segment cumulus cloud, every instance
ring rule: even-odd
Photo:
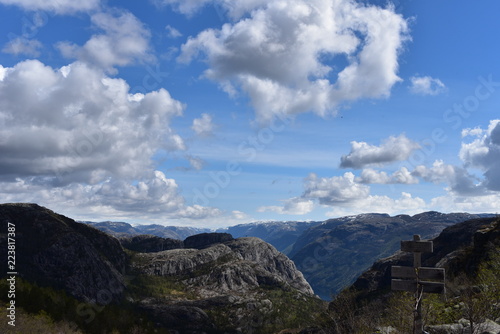
[[[477,137],[470,142],[463,142],[460,152],[460,157],[464,162],[467,167],[473,167],[478,168],[483,171],[484,179],[484,186],[489,190],[496,191],[500,191],[500,120],[491,120],[487,129],[481,131],[480,129],[470,130],[469,132],[461,133],[470,136]]]
[[[258,212],[265,212],[269,211],[274,212],[281,214],[298,215],[303,215],[308,213],[312,211],[314,207],[314,203],[312,200],[299,197],[296,197],[282,201],[284,202],[283,206],[263,206],[257,209]]]
[[[437,95],[442,93],[446,91],[446,87],[441,80],[427,76],[420,77],[416,76],[410,77],[411,85],[409,88],[412,93],[422,95]]]
[[[96,9],[100,6],[101,0],[82,0],[78,1],[70,0],[0,0],[0,3],[6,5],[13,5],[18,6],[26,10],[41,10],[54,12],[60,14],[69,14],[82,11],[90,11]]]
[[[402,167],[402,168],[395,172],[390,175],[383,171],[377,171],[373,169],[363,169],[360,176],[356,178],[356,182],[367,184],[415,184],[419,182],[418,178],[413,175],[406,167]]]
[[[80,183],[74,183],[61,187],[48,188],[43,185],[34,183],[29,180],[19,178],[14,182],[0,182],[2,198],[6,201],[27,201],[36,202],[56,209],[60,207],[63,211],[71,208],[84,216],[86,211],[99,213],[101,217],[119,217],[124,214],[127,218],[180,219],[184,218],[197,219],[221,216],[223,212],[216,208],[204,207],[198,205],[188,206],[179,192],[179,188],[174,179],[168,179],[161,171],[154,171],[134,184],[118,178],[110,178],[104,182],[92,185]]]
[[[300,1],[233,1],[220,0],[212,2],[226,10],[234,21],[223,25],[221,29],[208,29],[191,38],[183,45],[178,61],[188,63],[198,58],[205,59],[210,67],[205,71],[205,76],[219,83],[224,90],[232,95],[240,91],[248,95],[260,121],[267,122],[279,115],[290,115],[311,111],[321,115],[334,112],[341,103],[362,98],[375,98],[388,96],[393,85],[401,79],[397,75],[399,53],[408,35],[407,22],[390,8],[362,5],[351,0],[333,1],[328,0]],[[182,12],[190,14],[209,1],[189,1],[163,0],[164,3],[175,5]],[[331,59],[339,55],[348,61],[343,69]]]
[[[412,174],[414,176],[423,178],[425,181],[435,183],[444,183],[448,185],[448,190],[458,195],[466,196],[483,195],[485,190],[485,188],[480,184],[479,180],[468,172],[465,168],[457,166],[446,164],[441,160],[436,160],[431,168],[421,165],[416,167]]]
[[[360,184],[355,181],[354,173],[348,172],[341,176],[335,176],[330,178],[318,177],[316,174],[312,173],[305,179],[305,190],[302,197],[308,199],[317,199],[321,205],[334,205],[352,202],[365,198],[369,195],[370,189],[367,185]]]
[[[197,135],[204,136],[208,136],[212,135],[214,129],[214,125],[212,122],[213,118],[210,114],[202,113],[201,118],[197,118],[193,120],[193,123],[191,128]]]
[[[2,52],[11,54],[16,55],[25,55],[33,57],[37,57],[41,54],[39,50],[42,48],[42,43],[35,39],[29,39],[22,37],[18,37],[13,39],[6,44],[2,50]]]
[[[349,168],[360,169],[366,166],[380,166],[399,161],[403,161],[409,158],[410,154],[415,150],[420,148],[419,144],[409,139],[403,134],[397,137],[392,136],[382,142],[383,143],[379,146],[372,145],[365,142],[359,142],[355,141],[351,142],[351,152],[347,155],[342,155],[340,167],[343,168]]]
[[[94,27],[103,32],[98,34],[94,34],[83,46],[79,46],[70,42],[61,42],[56,45],[65,58],[75,58],[81,61],[112,71],[115,66],[126,66],[138,62],[151,60],[153,56],[150,53],[150,31],[144,27],[143,23],[138,19],[132,13],[120,10],[111,10],[108,12],[100,12],[92,15],[91,20]]]
[[[92,184],[101,182],[112,175],[134,179],[141,177],[143,172],[151,172],[153,168],[151,157],[159,150],[179,150],[185,148],[182,140],[170,127],[170,120],[182,114],[183,104],[173,99],[167,91],[162,89],[145,94],[130,95],[127,83],[123,80],[109,77],[100,71],[78,62],[59,69],[54,69],[36,60],[27,60],[5,70],[0,86],[0,173],[4,180],[14,180],[19,177],[33,177],[54,183],[86,182]]]
[[[85,217],[94,212],[102,217],[153,219],[200,219],[220,216],[224,213],[217,208],[186,204],[176,181],[157,170],[153,158],[157,152],[172,150],[184,150],[185,146],[181,137],[172,130],[170,123],[172,119],[182,115],[184,105],[172,98],[166,90],[162,89],[144,94],[130,94],[130,88],[124,80],[107,76],[103,71],[79,61],[56,70],[36,60],[27,60],[19,63],[11,68],[0,67],[0,197],[5,201],[31,201],[57,209],[66,210],[70,207],[72,212]]]

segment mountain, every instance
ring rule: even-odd
[[[1,204],[0,209],[0,245],[2,250],[6,250],[8,242],[8,226],[15,226],[15,269],[23,279],[41,286],[51,286],[57,289],[63,289],[75,297],[86,301],[99,299],[100,291],[108,291],[105,298],[116,301],[122,298],[125,287],[124,277],[126,266],[126,255],[117,239],[113,238],[98,230],[79,223],[35,204]],[[4,275],[7,271],[7,256],[1,256],[0,261],[0,266]]]
[[[34,322],[39,314],[48,319],[47,323],[64,322],[60,327],[69,327],[73,332],[98,333],[115,331],[125,333],[170,333],[174,331],[182,333],[273,333],[289,327],[296,328],[313,323],[315,317],[326,305],[314,295],[312,289],[292,261],[269,244],[257,238],[233,238],[230,234],[204,233],[188,237],[183,241],[150,236],[142,236],[122,239],[123,244],[116,238],[86,224],[79,223],[35,204],[1,204],[0,209],[0,248],[6,251],[9,243],[8,227],[15,226],[16,264],[15,270],[16,306],[19,314],[30,313]],[[0,280],[0,304],[10,303],[7,292],[11,289],[6,279],[7,255],[0,258],[3,276]]]
[[[500,280],[498,274],[500,270],[500,220],[496,217],[473,219],[447,227],[433,240],[434,252],[422,254],[422,266],[445,268],[446,284],[445,295],[425,294],[422,308],[427,332],[433,334],[481,333],[490,334],[500,333]],[[413,254],[398,251],[389,257],[377,261],[354,282],[352,286],[341,293],[331,302],[329,320],[320,327],[331,328],[326,333],[372,333],[377,326],[378,332],[397,333],[412,326],[414,302],[411,293],[395,292],[391,291],[391,266],[413,266]]]
[[[225,232],[229,233],[235,237],[257,237],[273,245],[278,250],[286,254],[290,252],[298,238],[307,230],[312,227],[316,226],[322,222],[317,222],[274,221],[272,222],[257,222],[246,224],[241,224],[222,229],[217,230],[217,232]]]
[[[142,235],[153,235],[164,238],[183,240],[189,236],[201,233],[210,232],[210,229],[176,226],[166,226],[155,224],[133,226],[130,224],[123,222],[117,222],[107,221],[101,222],[81,221],[81,222],[94,227],[111,235],[118,237],[122,237]]]
[[[405,215],[390,216],[386,214],[364,214],[328,220],[305,231],[296,241],[289,255],[299,269],[313,288],[316,294],[327,300],[351,283],[376,260],[389,256],[399,249],[401,240],[411,239],[414,234],[419,234],[424,238],[436,237],[444,228],[462,221],[481,217],[480,216],[466,213],[457,213],[445,214],[433,211],[419,214],[413,216]]]

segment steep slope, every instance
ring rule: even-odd
[[[241,238],[218,243],[196,249],[188,248],[171,250],[155,253],[139,253],[134,255],[132,265],[133,271],[140,274],[136,277],[152,285],[166,289],[173,289],[174,293],[154,292],[147,298],[141,297],[137,301],[143,309],[155,315],[155,319],[171,329],[192,328],[193,324],[203,323],[203,328],[217,328],[227,333],[233,333],[238,328],[245,333],[274,333],[284,326],[297,325],[308,321],[312,323],[322,309],[322,302],[313,296],[313,291],[291,260],[270,245],[257,238]]]
[[[444,295],[424,294],[422,310],[426,332],[433,334],[486,333],[497,334],[500,330],[500,279],[498,275],[500,268],[500,220],[496,218],[482,218],[467,221],[448,227],[437,237],[433,239],[434,253],[422,253],[422,266],[444,268],[446,272],[446,289]],[[413,254],[399,251],[389,257],[377,261],[355,281],[353,285],[341,293],[330,303],[328,320],[322,325],[327,333],[339,334],[348,332],[359,333],[373,333],[376,328],[383,333],[406,333],[408,328],[412,328],[415,300],[412,293],[395,292],[391,290],[391,266],[412,266]]]
[[[45,285],[66,290],[70,294],[82,300],[97,300],[104,299],[120,300],[124,290],[123,276],[126,265],[126,256],[119,242],[115,239],[98,230],[76,222],[52,211],[34,204],[0,204],[0,249],[4,250],[3,254],[7,254],[7,229],[8,223],[15,224],[16,268],[20,277],[40,285]],[[1,268],[7,268],[7,256],[1,256],[0,261]],[[2,274],[8,272],[4,270]]]
[[[473,274],[488,255],[493,248],[500,247],[500,224],[496,218],[480,218],[465,221],[446,228],[437,237],[433,239],[434,249],[434,253],[422,253],[422,265],[428,267],[438,267],[445,268],[447,277],[450,279],[457,276],[461,273]],[[353,283],[353,287],[368,294],[381,292],[390,290],[390,286],[391,276],[390,269],[392,265],[405,266],[411,266],[413,259],[412,254],[398,251],[389,257],[377,261]]]
[[[465,220],[480,217],[465,213],[458,213],[446,214],[435,212],[428,212],[412,216],[402,215],[392,217],[386,214],[365,214],[329,220],[306,231],[296,242],[294,248],[290,254],[290,258],[296,263],[297,267],[304,275],[313,288],[316,294],[327,300],[351,283],[376,260],[388,256],[396,251],[399,247],[400,240],[410,239],[415,234],[419,234],[424,238],[430,238],[436,236],[446,227]]]
[[[230,292],[234,294],[245,295],[251,294],[253,290],[262,285],[273,287],[293,288],[306,295],[313,296],[313,291],[303,276],[296,268],[293,262],[270,245],[257,238],[241,238],[220,243],[216,243],[199,249],[192,248],[169,250],[156,253],[144,253],[135,255],[134,267],[142,273],[167,277],[185,277],[182,281],[193,291],[203,297],[212,297]]]

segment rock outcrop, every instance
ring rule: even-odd
[[[169,250],[161,252],[136,255],[137,269],[150,275],[181,277],[183,282],[202,296],[207,298],[228,293],[246,294],[260,286],[266,286],[288,288],[293,288],[307,295],[313,295],[313,291],[303,276],[296,268],[293,262],[270,245],[257,238],[249,237],[226,241],[222,243],[218,243],[199,249],[190,248]],[[228,239],[227,235],[220,235],[220,240]],[[184,242],[186,246],[191,244]],[[214,236],[209,239],[213,240]]]

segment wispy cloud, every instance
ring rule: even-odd
[[[15,5],[27,10],[40,10],[51,11],[60,14],[70,14],[83,11],[90,11],[98,8],[101,4],[101,0],[84,0],[80,1],[68,0],[0,0],[0,4],[11,5]]]
[[[38,57],[40,54],[40,50],[43,46],[41,42],[35,39],[29,39],[22,37],[17,38],[13,39],[6,44],[2,50],[2,52],[12,54],[17,56],[22,55],[33,57]]]
[[[411,85],[409,88],[412,93],[422,95],[432,95],[432,96],[440,94],[446,91],[446,87],[443,82],[439,79],[428,76],[419,77],[417,76],[410,77]]]

